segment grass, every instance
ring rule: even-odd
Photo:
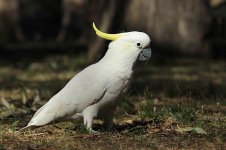
[[[77,73],[86,66],[87,62],[83,55],[79,56],[69,55],[50,55],[39,59],[19,60],[14,64],[9,60],[0,60],[0,96],[1,100],[0,105],[0,149],[143,149],[224,149],[226,146],[226,95],[225,91],[226,87],[226,61],[217,60],[180,59],[164,60],[152,59],[147,64],[139,63],[135,69],[134,80],[126,97],[124,98],[116,112],[112,129],[108,130],[103,129],[101,125],[101,121],[96,121],[94,127],[102,133],[98,135],[88,134],[87,130],[79,123],[74,123],[69,121],[63,122],[56,122],[39,128],[28,130],[19,134],[15,134],[14,132],[27,124],[29,120],[35,112],[41,106],[54,94],[58,91]],[[195,129],[202,130],[206,132],[198,132]]]

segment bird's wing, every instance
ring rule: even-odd
[[[67,85],[59,92],[54,96],[43,106],[37,111],[27,126],[39,126],[47,124],[52,121],[61,117],[74,114],[74,113],[81,112],[87,107],[90,105],[97,103],[104,95],[106,91],[106,73],[103,72],[101,68],[96,64],[86,68],[69,81]]]

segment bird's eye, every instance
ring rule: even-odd
[[[141,48],[141,46],[142,48],[141,43],[137,43],[137,47]]]

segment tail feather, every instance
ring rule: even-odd
[[[38,115],[43,111],[41,110],[45,110],[44,109],[47,104],[47,103],[40,108],[39,109],[34,115],[31,119],[27,126],[27,127],[32,125],[33,124],[36,117],[38,117]]]
[[[59,109],[65,105],[62,101],[59,100],[61,99],[60,95],[56,94],[56,95],[52,97],[49,101],[38,110],[31,119],[27,126],[19,130],[20,131],[22,131],[26,129],[31,126],[42,126],[48,124],[52,121],[56,119],[58,119],[67,115],[71,113],[74,113],[72,108],[74,107],[69,107],[67,106],[68,109]]]
[[[32,128],[33,129],[39,127],[37,126],[32,125],[28,125],[14,132],[16,134],[17,134],[21,133],[30,128]]]
[[[28,123],[26,127],[24,127],[17,131],[15,132],[20,132],[25,130],[30,127],[34,126],[38,127],[36,126],[40,126],[45,125],[54,120],[54,113],[51,113],[47,111],[51,108],[48,108],[49,103],[48,102],[40,108],[39,109],[34,115],[31,119],[29,123]]]
[[[31,119],[32,119],[38,115],[44,108],[47,104],[47,103],[40,108],[38,110]]]
[[[45,125],[49,123],[55,119],[56,112],[52,110],[52,107],[50,107],[51,103],[49,106],[49,103],[47,103],[39,109],[34,115],[30,121],[27,126],[40,126]]]
[[[32,126],[26,126],[22,128],[17,131],[14,132],[17,133],[18,133],[23,131],[29,128],[30,127]]]

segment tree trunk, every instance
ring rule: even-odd
[[[208,31],[210,27],[211,15],[209,11],[205,0],[138,0],[131,0],[125,15],[125,24],[128,28],[128,30],[140,30],[145,32],[149,34],[154,43],[161,47],[165,47],[169,48],[169,46],[175,49],[184,54],[208,54],[208,42],[204,38]],[[135,10],[141,10],[139,11],[133,11]]]
[[[87,1],[85,0],[62,0],[62,5],[63,15],[61,23],[61,28],[57,37],[57,40],[61,42],[62,41],[64,40],[67,34],[67,28],[68,30],[70,23],[73,21],[71,20],[76,18],[73,18],[73,14],[76,12],[81,11],[83,10],[83,12]],[[76,21],[79,22],[81,22],[81,20]]]
[[[114,18],[116,5],[116,1],[114,0],[110,0],[106,3],[107,2],[102,2],[102,10],[98,17],[93,20],[98,23],[97,25],[100,30],[104,32],[110,32],[111,26],[112,26],[112,22]],[[104,42],[105,40],[99,37],[95,36],[95,39],[94,37],[89,45],[88,52],[88,59],[90,63],[96,62],[103,54],[104,48]]]
[[[15,39],[14,38],[15,35],[15,37],[16,40],[23,40],[24,37],[23,36],[22,30],[20,24],[20,20],[18,6],[18,0],[0,0],[0,28],[1,34],[6,34],[1,36]],[[12,35],[10,33],[11,27],[13,31],[14,29],[14,35]],[[7,38],[6,40],[8,40]]]

